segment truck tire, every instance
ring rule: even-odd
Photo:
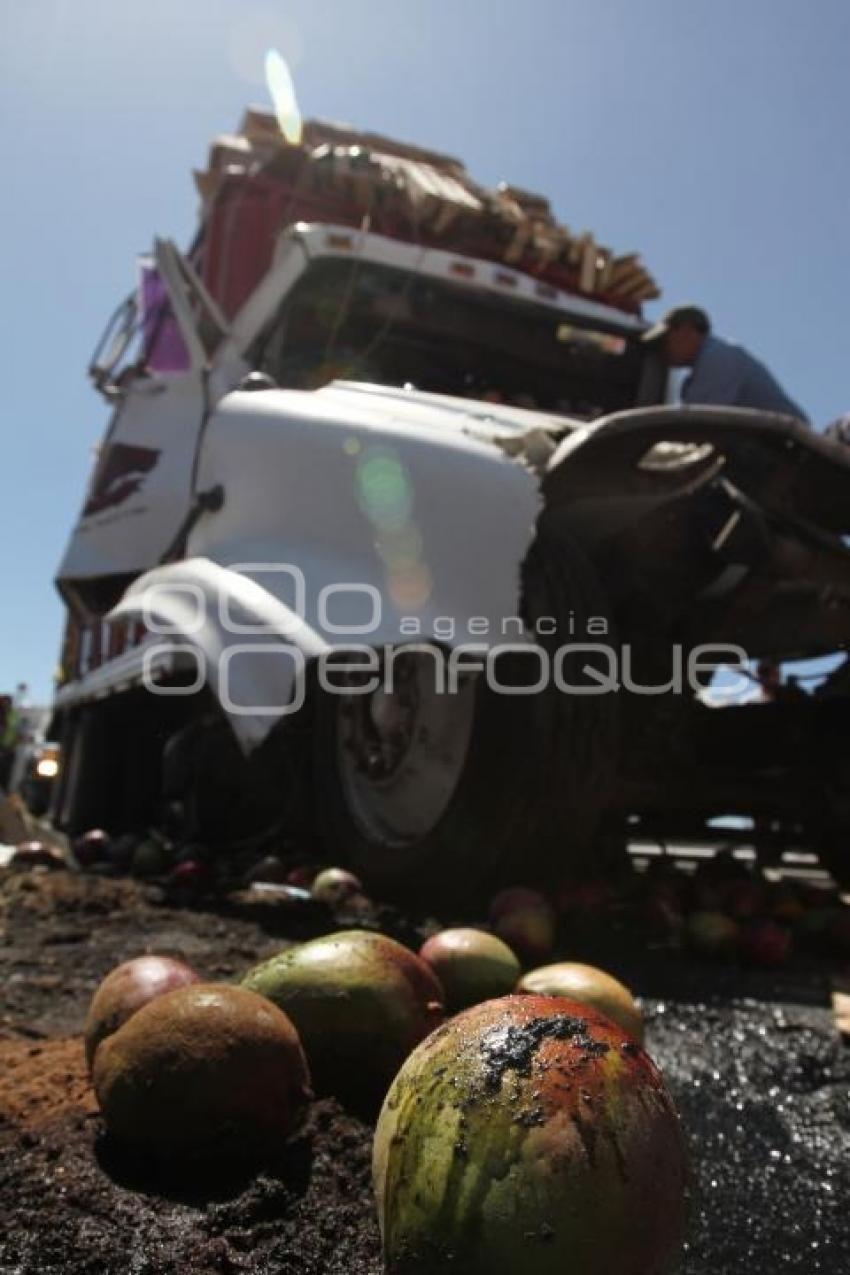
[[[212,849],[233,850],[241,844],[262,840],[290,822],[290,788],[286,766],[276,764],[287,760],[282,748],[274,757],[267,757],[264,751],[246,758],[239,746],[230,724],[214,704],[208,703],[198,715],[168,737],[163,750],[161,798],[170,825],[168,832],[178,840],[200,843]]]
[[[616,696],[566,695],[549,683],[537,693],[524,693],[540,679],[540,667],[530,648],[502,653],[494,665],[500,685],[514,687],[514,694],[501,694],[479,676],[461,684],[457,694],[437,694],[433,684],[433,659],[420,651],[399,652],[398,675],[390,693],[315,694],[313,767],[318,827],[330,856],[348,862],[377,893],[431,906],[461,904],[480,897],[488,888],[509,882],[544,883],[587,861],[616,767]],[[542,616],[557,620],[557,632],[539,639],[548,657],[589,615],[604,615],[601,592],[593,572],[578,550],[549,543],[539,534],[523,567],[523,608],[527,626]]]
[[[543,520],[522,568],[523,610],[530,627],[538,623],[541,615],[559,621],[555,634],[541,633],[538,640],[551,655],[566,646],[574,649],[563,665],[566,682],[594,693],[564,694],[553,687],[549,702],[548,739],[544,736],[540,769],[541,780],[537,806],[540,869],[546,873],[602,874],[620,868],[627,855],[627,844],[611,814],[612,797],[620,767],[621,696],[613,690],[595,693],[610,674],[618,673],[619,635],[599,576],[577,543],[556,524],[551,532]],[[614,652],[613,664],[603,651]]]

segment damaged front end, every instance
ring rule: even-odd
[[[582,543],[604,585],[623,641],[628,643],[641,686],[657,689],[621,697],[627,737],[616,805],[650,835],[703,835],[712,816],[735,814],[780,822],[821,844],[834,843],[848,765],[848,684],[840,669],[809,694],[794,681],[763,692],[753,671],[758,660],[775,667],[798,660],[815,661],[846,650],[850,631],[850,458],[841,445],[817,436],[793,419],[754,411],[713,408],[659,408],[620,413],[570,435],[553,455],[543,482],[545,509],[541,519],[551,536]],[[751,694],[729,698],[721,710],[705,684],[681,695],[659,692],[669,679],[673,652],[687,655],[701,647],[737,649],[737,664],[745,655]]]

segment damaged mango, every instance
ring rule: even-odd
[[[686,1160],[677,1113],[657,1069],[637,1043],[605,1017],[568,999],[525,995],[488,1002],[457,1016],[424,1041],[403,1066],[384,1103],[374,1139],[373,1174],[387,1275],[436,1275],[451,1271],[471,1275],[567,1275],[661,1275],[671,1269],[681,1246],[685,1208]]]

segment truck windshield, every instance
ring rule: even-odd
[[[316,388],[334,379],[357,380],[504,403],[588,419],[637,404],[644,356],[638,340],[601,324],[567,316],[553,308],[498,297],[484,291],[363,260],[329,258],[314,263],[294,287],[253,351],[255,366],[269,373],[283,387]]]

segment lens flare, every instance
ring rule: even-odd
[[[265,62],[266,82],[276,116],[284,138],[292,145],[300,145],[302,138],[302,118],[298,105],[293,81],[286,61],[278,50],[271,49],[266,53]]]
[[[414,492],[405,463],[392,450],[370,448],[357,461],[355,478],[358,503],[374,529],[376,551],[384,563],[387,592],[394,606],[401,612],[423,610],[432,594],[433,580],[427,564],[423,559],[424,545],[422,536],[413,518]]]
[[[387,586],[389,595],[396,608],[402,612],[421,611],[430,599],[433,584],[430,572],[425,564],[419,563],[407,568],[391,568],[387,573]]]
[[[388,567],[400,569],[415,566],[421,560],[423,549],[422,537],[415,524],[409,523],[402,527],[379,530],[375,538],[375,546],[379,555]]]
[[[358,465],[357,474],[358,499],[361,507],[375,527],[385,531],[403,528],[410,520],[412,511],[412,489],[405,470],[400,461],[390,454],[374,452]]]

